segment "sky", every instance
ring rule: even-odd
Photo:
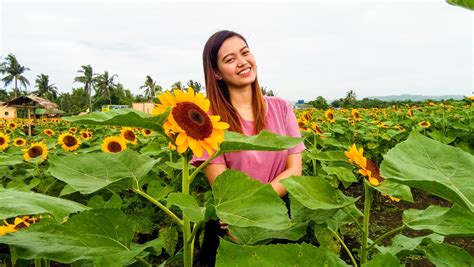
[[[276,95],[291,101],[302,99],[306,101],[322,96],[329,100],[344,97],[347,91],[353,90],[359,99],[371,96],[410,94],[429,95],[472,95],[474,90],[474,69],[473,65],[474,43],[474,12],[448,4],[442,0],[406,1],[402,0],[354,1],[307,1],[294,3],[289,1],[234,2],[226,1],[153,2],[149,1],[26,1],[0,0],[0,54],[2,58],[13,52],[21,64],[31,69],[25,74],[34,89],[35,79],[41,73],[48,75],[60,92],[68,92],[82,84],[72,82],[81,66],[91,64],[95,73],[118,74],[116,80],[136,94],[143,93],[139,88],[144,82],[147,74],[166,90],[177,81],[185,83],[191,79],[204,84],[202,53],[205,42],[214,32],[225,29],[236,31],[245,37],[256,59],[259,83],[274,91]]]

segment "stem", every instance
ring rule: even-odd
[[[195,177],[199,172],[202,169],[210,162],[216,158],[216,157],[221,155],[220,151],[216,151],[210,158],[205,161],[193,171],[193,173],[188,177],[189,184],[191,184]],[[184,167],[183,170],[184,172]],[[186,163],[187,165],[187,162]]]
[[[358,266],[356,261],[348,247],[347,247],[345,243],[339,235],[334,231],[328,228],[329,230],[336,238],[341,244],[344,248],[348,254],[354,266],[355,267],[357,267]]]
[[[345,207],[341,210],[344,212],[352,218],[357,226],[359,227],[359,229],[363,231],[363,226],[358,222],[357,218],[353,216],[350,212],[345,209],[348,207]]]
[[[404,225],[402,225],[398,227],[387,232],[379,237],[374,241],[373,242],[368,248],[367,246],[367,251],[368,251],[374,247],[378,242],[389,236],[399,232],[405,229],[407,227]]]
[[[183,214],[183,236],[184,258],[184,267],[192,267],[193,261],[193,248],[194,242],[188,242],[189,239],[192,239],[189,218]],[[189,187],[190,183],[189,170],[188,154],[186,152],[183,156],[182,180],[182,193],[188,195],[189,195]]]
[[[137,256],[134,258],[136,259],[140,262],[146,266],[150,266],[151,267],[152,265],[142,258],[141,258]]]
[[[369,234],[369,229],[370,211],[373,198],[373,193],[371,188],[365,183],[368,183],[364,180],[364,211],[363,232],[363,237],[361,247],[360,264],[362,265],[366,263],[367,259],[367,253],[368,251],[367,247]]]
[[[147,199],[151,202],[157,206],[162,210],[169,216],[182,228],[183,226],[183,220],[182,220],[175,215],[174,213],[161,203],[155,199],[151,196],[147,194],[139,189],[132,188],[132,192],[133,190],[136,194],[137,193]]]
[[[317,165],[316,167],[317,162],[316,159],[312,159],[313,169],[313,175],[316,176],[317,176]],[[317,151],[317,139],[316,135],[313,135],[313,138],[314,144],[313,144],[316,151]]]
[[[198,229],[199,229],[202,224],[203,223],[195,223],[194,226],[193,230],[190,237],[187,241],[189,243],[193,241],[194,241],[195,237],[196,234]]]

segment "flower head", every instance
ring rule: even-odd
[[[49,136],[50,137],[54,135],[54,131],[51,129],[46,129],[42,132],[45,134]]]
[[[118,136],[112,136],[110,137],[106,137],[103,142],[102,145],[102,150],[107,153],[117,153],[121,152],[127,148],[126,146],[126,142],[122,137]]]
[[[14,146],[18,147],[22,147],[23,146],[26,144],[26,140],[23,138],[15,138],[13,142]]]
[[[357,109],[352,109],[351,113],[354,120],[356,121],[360,121],[363,119],[361,118],[360,117]]]
[[[33,143],[28,149],[22,150],[26,153],[23,156],[24,159],[28,161],[28,160],[33,159],[40,157],[43,159],[41,160],[47,160],[48,150],[46,146],[43,142],[36,142],[38,143]]]
[[[431,126],[430,122],[426,121],[425,121],[418,123],[419,126],[425,128],[429,128]]]
[[[335,121],[334,117],[334,113],[332,109],[327,109],[329,110],[325,111],[324,115],[325,115],[327,121],[331,122],[329,123],[334,123]]]
[[[121,130],[121,135],[124,140],[128,143],[135,144],[133,145],[137,144],[137,138],[134,132],[131,128],[126,127]]]
[[[189,147],[197,157],[201,157],[204,150],[211,156],[219,147],[219,145],[224,139],[224,130],[229,128],[229,124],[224,122],[220,122],[220,116],[211,116],[207,114],[210,104],[209,100],[204,97],[204,95],[199,93],[195,94],[193,89],[189,87],[186,93],[180,90],[173,90],[174,95],[168,92],[159,96],[161,103],[154,109],[153,114],[158,115],[170,108],[172,108],[167,120],[163,126],[165,133],[170,137],[174,139],[178,153],[184,153]]]
[[[9,136],[0,132],[0,151],[5,149],[8,148],[9,144]]]
[[[64,150],[71,151],[77,150],[81,143],[81,141],[77,138],[76,138],[74,134],[68,133],[62,133],[58,138],[58,142]]]

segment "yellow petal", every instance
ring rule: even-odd
[[[188,146],[188,141],[184,142],[183,144],[179,145],[177,145],[177,152],[180,154],[184,153],[187,150]]]
[[[176,139],[176,141],[175,141],[177,145],[181,145],[185,142],[187,141],[187,137],[186,133],[182,132],[180,132]]]
[[[199,142],[199,141],[196,140],[192,138],[188,138],[189,144],[189,145],[195,156],[200,157],[202,157],[203,151],[203,150]]]

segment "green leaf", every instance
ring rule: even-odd
[[[196,200],[193,196],[181,193],[171,193],[167,199],[167,206],[169,207],[173,205],[178,206],[183,212],[184,216],[186,216],[190,221],[195,222],[199,222],[204,220],[204,214],[205,208],[199,207],[199,206]]]
[[[307,223],[294,223],[290,228],[283,230],[273,230],[257,227],[239,227],[230,225],[228,229],[233,236],[239,240],[239,244],[244,245],[264,244],[274,239],[283,239],[295,241],[303,237],[306,233]]]
[[[447,0],[448,3],[452,5],[460,6],[470,10],[473,10],[474,12],[474,2],[473,2],[470,0]]]
[[[415,210],[413,209],[405,210],[403,214],[403,223],[413,230],[430,230],[436,233],[444,235],[469,236],[474,234],[474,213],[471,212],[458,206],[450,208],[435,206],[430,206],[424,210]]]
[[[137,245],[132,246],[132,239],[134,235],[134,225],[122,211],[115,209],[100,209],[86,211],[73,216],[63,225],[51,220],[43,219],[38,223],[14,233],[0,236],[0,242],[14,246],[18,257],[28,259],[42,258],[56,261],[64,263],[71,263],[80,260],[92,261],[95,266],[122,266],[126,264],[151,244]]]
[[[365,267],[377,267],[381,266],[388,267],[398,267],[403,266],[405,265],[401,265],[399,259],[395,256],[394,255],[389,253],[384,253],[386,254],[379,254],[362,266]]]
[[[401,184],[388,180],[384,180],[377,186],[373,186],[372,184],[368,183],[366,184],[368,185],[372,188],[384,194],[404,200],[413,203],[413,198],[410,187],[405,185]]]
[[[61,221],[70,214],[75,212],[87,210],[89,208],[79,203],[64,199],[49,196],[37,193],[20,191],[13,189],[0,189],[0,220],[23,215],[30,215],[48,213],[52,215],[56,220]]]
[[[342,182],[346,182],[350,183],[358,181],[354,174],[352,170],[345,167],[332,167],[324,166],[323,164],[322,169],[329,175],[335,175],[338,179],[338,180]]]
[[[444,144],[449,144],[453,142],[456,138],[456,136],[445,136],[443,132],[438,130],[434,130],[434,131],[428,133],[433,139],[438,141]]]
[[[290,194],[306,207],[314,210],[318,209],[325,210],[338,209],[355,203],[357,199],[343,195],[340,191],[334,188],[324,179],[318,177],[302,176],[291,176],[279,182],[283,184]]]
[[[299,244],[281,244],[271,245],[249,246],[240,246],[221,239],[216,260],[216,267],[223,266],[227,267],[238,266],[315,266],[315,262],[319,266],[349,266],[344,262],[338,256],[323,248],[313,246],[305,243]]]
[[[110,198],[108,201],[105,201],[103,197],[100,195],[95,195],[90,199],[89,200],[87,205],[92,208],[96,209],[103,208],[113,208],[120,209],[122,205],[122,200],[119,195],[118,195],[114,193]]]
[[[227,170],[216,178],[212,188],[217,216],[227,224],[242,227],[248,227],[253,226],[275,230],[283,230],[290,227],[290,222],[284,202],[278,196],[278,195],[269,184],[264,185],[241,172],[233,170]]]
[[[94,153],[88,154],[82,154],[64,157],[51,156],[49,171],[54,177],[68,184],[75,190],[85,194],[89,194],[108,186],[113,183],[126,179],[130,179],[129,184],[137,182],[152,169],[159,160],[155,160],[131,150],[126,150],[117,154]]]
[[[262,130],[258,135],[248,136],[238,133],[229,131],[225,131],[225,140],[221,143],[219,152],[222,154],[232,152],[247,150],[272,151],[276,151],[288,149],[293,147],[297,145],[302,142],[302,138],[295,138],[283,135],[279,135],[265,130]]]
[[[153,117],[146,113],[133,109],[118,109],[105,112],[94,112],[90,114],[63,118],[64,120],[76,123],[88,125],[105,125],[122,126],[142,128],[150,129],[162,133],[163,131],[161,126],[168,117],[169,112],[166,112],[158,116]]]
[[[174,188],[170,185],[162,186],[160,181],[159,181],[154,180],[150,182],[147,187],[147,194],[148,194],[157,200],[159,200],[163,199],[168,196],[168,194],[174,191]]]
[[[6,154],[8,155],[0,155],[0,166],[11,166],[24,163],[22,155],[10,155]]]
[[[326,151],[324,152],[316,151],[312,153],[309,153],[308,155],[309,157],[315,159],[322,161],[347,161],[347,158],[343,151]]]
[[[472,179],[472,170],[474,170],[474,157],[458,148],[446,145],[426,137],[418,133],[413,132],[406,141],[400,143],[387,153],[381,165],[381,176],[387,179],[429,192],[448,200],[452,201],[474,212],[474,179]]]
[[[423,249],[428,259],[438,267],[443,266],[449,267],[453,266],[460,267],[470,267],[474,266],[474,260],[472,256],[467,252],[461,248],[453,245],[440,243],[432,243]]]
[[[161,228],[159,231],[159,239],[163,241],[164,243],[163,247],[170,256],[173,256],[175,253],[176,247],[178,240],[178,233],[175,227],[171,226],[166,228]]]
[[[400,234],[393,237],[391,241],[391,245],[386,247],[377,245],[375,246],[380,252],[384,254],[389,253],[401,257],[409,255],[409,254],[425,244],[433,242],[442,243],[444,240],[444,236],[434,233],[429,235],[412,238]]]
[[[341,245],[340,243],[335,237],[332,232],[328,230],[328,228],[324,226],[326,225],[320,225],[316,224],[312,226],[314,233],[314,234],[317,240],[320,245],[320,247],[323,247],[336,254],[337,255],[339,255],[341,249]]]

